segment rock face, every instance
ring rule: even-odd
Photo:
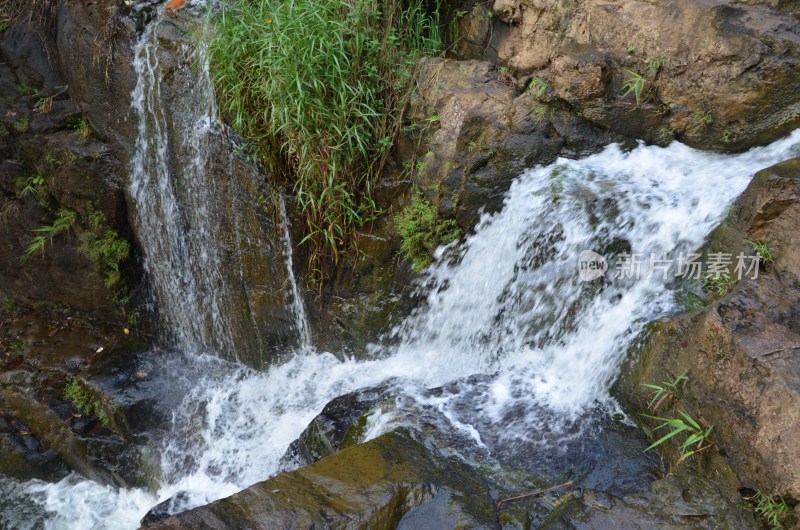
[[[183,9],[181,16],[154,15],[137,46],[138,82],[131,119],[139,124],[128,193],[132,222],[143,251],[145,265],[161,317],[162,329],[168,330],[173,343],[184,349],[210,351],[257,366],[269,361],[269,349],[284,347],[296,339],[296,328],[289,307],[289,289],[276,191],[265,184],[265,175],[234,152],[237,147],[212,111],[213,88],[203,70],[203,58],[192,43],[188,32],[202,20]]]
[[[72,471],[104,484],[145,487],[153,485],[157,463],[153,466],[148,451],[149,431],[169,418],[152,401],[152,397],[136,391],[136,384],[146,375],[120,374],[120,367],[143,347],[135,341],[125,339],[121,329],[72,310],[60,309],[35,311],[16,305],[0,309],[0,447],[0,473],[22,480],[33,478],[58,481]],[[81,407],[67,391],[69,385],[80,389],[91,408]],[[110,397],[125,385],[127,402]],[[97,376],[97,369],[102,366],[106,376]]]
[[[242,528],[272,530],[298,528],[338,528],[383,529],[404,528],[404,517],[414,517],[414,509],[439,502],[438,523],[424,528],[484,528],[493,526],[493,502],[479,479],[457,458],[435,458],[427,448],[404,431],[394,431],[365,444],[345,449],[333,456],[301,469],[276,476],[232,496],[167,519],[148,528],[167,529],[189,528],[230,529]]]
[[[288,448],[281,461],[281,469],[293,469],[314,463],[343,449],[361,443],[367,427],[368,415],[379,407],[381,401],[388,399],[386,395],[386,384],[382,387],[367,389],[340,396],[329,402],[321,412],[311,422],[301,435]]]
[[[724,453],[744,487],[770,494],[800,498],[800,384],[800,290],[798,280],[797,248],[800,243],[797,227],[800,220],[800,159],[793,159],[759,172],[735,205],[728,219],[712,237],[708,251],[738,253],[742,251],[752,252],[745,240],[766,242],[775,254],[774,263],[763,264],[757,279],[745,278],[727,295],[700,311],[658,323],[640,357],[635,360],[621,387],[623,394],[641,404],[645,398],[638,384],[668,379],[687,370],[690,381],[684,389],[684,400],[706,424],[714,426],[714,441]]]
[[[198,348],[215,350],[257,366],[269,360],[271,348],[280,348],[297,340],[289,303],[283,242],[274,191],[265,186],[265,176],[241,157],[233,156],[234,145],[224,130],[204,139],[201,177],[184,169],[196,158],[185,132],[196,127],[194,120],[204,107],[205,91],[198,89],[197,58],[187,36],[199,13],[165,14],[157,2],[141,2],[130,8],[124,1],[98,3],[58,2],[34,15],[24,13],[19,22],[3,33],[0,45],[3,93],[11,96],[0,102],[2,129],[0,145],[0,188],[4,195],[3,215],[7,221],[0,229],[0,289],[27,303],[43,301],[66,304],[81,310],[108,314],[117,293],[105,287],[102,273],[80,249],[90,207],[103,213],[108,223],[131,247],[130,259],[123,264],[135,302],[148,301],[144,290],[155,296],[163,327],[174,331],[190,327],[169,317],[176,302],[159,297],[160,265],[170,260],[153,249],[152,238],[164,230],[165,219],[154,220],[130,192],[131,161],[137,141],[139,118],[131,109],[131,96],[137,80],[134,64],[134,45],[145,27],[157,24],[154,50],[160,87],[157,110],[163,113],[166,155],[178,212],[174,221],[185,240],[169,242],[168,248],[178,248],[217,270],[193,271],[214,283],[197,288],[203,293],[191,315],[198,323],[192,335],[230,336],[224,344],[200,340]],[[52,238],[41,258],[19,261],[39,227],[52,225],[62,207],[78,213],[70,229]],[[44,180],[35,193],[21,192],[37,175]],[[48,96],[55,96],[45,112],[35,112]],[[211,245],[194,252],[212,234]],[[169,335],[166,342],[182,342]],[[148,217],[155,227],[141,222]],[[77,123],[85,133],[76,134]],[[208,333],[219,327],[225,332]]]
[[[798,21],[790,3],[676,0],[654,3],[641,0],[568,2],[561,0],[495,0],[491,10],[472,8],[470,3],[459,4],[461,11],[467,13],[461,23],[462,41],[458,48],[462,57],[486,59],[509,68],[519,75],[535,75],[545,81],[561,99],[594,124],[628,135],[653,141],[665,141],[675,135],[684,142],[706,148],[738,150],[774,139],[798,126],[800,98],[798,91]],[[626,82],[642,79],[640,106],[631,92],[624,96]]]
[[[121,238],[130,237],[125,200],[120,185],[124,170],[118,160],[110,154],[108,146],[93,134],[80,109],[68,95],[65,81],[50,64],[43,43],[32,27],[19,24],[0,34],[0,142],[0,207],[3,221],[0,227],[0,291],[25,303],[46,302],[67,305],[83,311],[102,313],[109,318],[118,313],[114,299],[119,288],[106,286],[101,263],[92,260],[80,243],[92,232],[89,214],[102,215],[103,230],[115,230]],[[76,218],[69,228],[61,233],[35,232],[43,227],[53,226],[60,211],[75,212]],[[43,234],[48,238],[44,248],[26,259],[26,252],[36,236]],[[130,272],[131,259],[119,263],[123,272]],[[130,273],[124,275],[130,279],[129,288],[134,292],[137,283]]]

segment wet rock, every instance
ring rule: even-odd
[[[108,316],[116,314],[115,292],[106,286],[100,268],[80,248],[80,235],[90,228],[86,216],[90,209],[101,212],[111,227],[124,236],[130,237],[124,200],[118,186],[123,168],[108,152],[108,146],[94,137],[80,137],[74,128],[83,116],[66,88],[67,84],[50,61],[45,44],[32,26],[19,23],[0,35],[0,56],[6,65],[2,77],[7,90],[0,102],[0,200],[4,221],[0,227],[0,288],[15,298],[28,303],[47,302],[68,305],[84,311]],[[64,232],[49,238],[43,250],[26,260],[25,255],[39,229],[53,224],[58,211],[63,208],[77,213],[76,221]],[[122,263],[122,272],[130,277],[130,291],[134,292],[137,282],[132,279],[130,263]]]
[[[796,254],[800,238],[796,229],[800,213],[800,160],[794,159],[759,172],[734,206],[726,222],[711,237],[707,251],[753,254],[745,240],[766,241],[774,251],[776,262],[763,265],[756,279],[747,274],[729,294],[700,311],[666,320],[657,324],[642,351],[632,363],[621,384],[621,394],[641,406],[647,400],[638,384],[646,382],[660,381],[688,370],[690,380],[685,388],[683,401],[705,424],[714,426],[714,440],[745,488],[800,499],[800,471],[796,464],[800,459],[800,328],[798,322],[800,299]]]
[[[115,375],[112,366],[119,366],[124,360],[133,366],[144,346],[138,341],[125,338],[119,329],[73,311],[40,309],[36,311],[20,306],[0,309],[0,346],[13,349],[15,356],[0,355],[0,468],[1,473],[23,480],[34,478],[58,480],[71,470],[100,483],[129,487],[152,487],[158,474],[158,460],[152,449],[157,429],[169,421],[169,410],[160,408],[149,388],[134,389],[138,379],[133,375],[125,381]],[[82,406],[66,390],[70,384],[80,389]],[[165,399],[164,407],[175,406]]]
[[[417,186],[438,190],[432,194],[444,216],[455,217],[464,228],[470,228],[477,220],[481,211],[493,212],[499,209],[504,195],[513,180],[522,171],[537,164],[551,163],[570,146],[580,146],[581,154],[589,153],[612,141],[615,137],[597,129],[564,127],[565,123],[581,121],[563,109],[549,103],[553,100],[532,90],[520,93],[512,74],[502,72],[489,62],[431,59],[424,62],[421,72],[421,89],[412,120],[418,123],[433,123],[425,144],[428,153],[419,153],[423,164],[415,170],[414,181]]]
[[[526,429],[529,438],[507,435],[523,421],[525,411],[510,413],[500,421],[491,421],[459,405],[459,401],[447,403],[447,419],[442,414],[440,398],[461,395],[465,403],[472,403],[491,381],[489,376],[481,376],[424,391],[415,399],[397,394],[391,405],[392,425],[402,424],[424,435],[426,445],[440,460],[451,454],[473,471],[489,492],[494,506],[502,498],[496,517],[504,528],[641,528],[637,521],[647,521],[646,527],[661,528],[689,527],[734,529],[754,527],[752,516],[739,497],[736,479],[721,466],[713,483],[688,465],[665,477],[661,473],[656,452],[644,452],[647,445],[640,430],[601,409],[591,412],[566,426],[556,417],[548,417],[545,409],[537,411],[538,417],[547,419]],[[427,502],[409,512],[400,520],[398,528],[458,528],[452,489],[442,488]],[[310,432],[319,432],[319,424],[336,425],[339,432],[359,427],[357,412],[347,410],[347,403],[366,403],[376,394],[375,389],[366,389],[360,401],[357,392],[332,401],[293,446],[306,442]],[[540,495],[524,496],[527,492],[545,489],[558,484],[564,485]],[[321,462],[338,465],[339,452]],[[383,393],[383,408],[396,389]],[[388,452],[386,458],[394,461],[396,455]]]
[[[415,518],[414,509],[426,506],[451,528],[481,528],[494,526],[493,502],[478,478],[458,459],[438,456],[404,431],[394,431],[365,444],[348,448],[309,466],[258,483],[232,496],[169,518],[151,527],[161,529],[194,528],[225,528],[280,529],[315,527],[379,529],[404,528],[404,517]]]
[[[185,507],[189,501],[189,495],[185,492],[180,492],[169,499],[158,504],[149,510],[145,516],[141,519],[140,524],[143,527],[148,527],[168,518],[173,514],[178,513],[185,510]]]
[[[570,529],[612,530],[645,528],[656,529],[692,528],[710,530],[715,528],[732,530],[757,527],[752,514],[738,498],[730,498],[712,481],[685,468],[679,472],[651,483],[640,499],[623,498],[592,490],[583,490],[580,495],[568,499],[556,507],[552,515],[537,527],[543,530]]]
[[[289,470],[312,464],[345,448],[362,442],[366,430],[369,414],[378,406],[380,401],[388,399],[386,393],[389,386],[385,384],[379,387],[353,392],[336,398],[328,403],[320,413],[314,418],[303,432],[288,448],[281,460],[281,469]]]

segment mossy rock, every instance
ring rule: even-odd
[[[161,529],[198,528],[246,528],[271,530],[297,528],[366,529],[375,530],[402,528],[404,519],[432,502],[445,502],[447,510],[434,510],[417,522],[425,528],[485,528],[494,526],[494,503],[479,478],[458,458],[446,458],[431,451],[405,430],[397,430],[364,444],[350,447],[307,467],[281,474],[252,486],[232,496],[169,518],[151,527]]]

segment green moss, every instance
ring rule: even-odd
[[[369,413],[364,413],[357,420],[348,430],[342,440],[339,448],[346,448],[358,444],[361,440],[365,432]]]
[[[106,287],[115,292],[118,301],[124,300],[127,290],[125,283],[121,276],[120,264],[129,257],[130,250],[128,242],[119,236],[117,232],[110,228],[109,224],[103,213],[94,209],[89,203],[84,220],[88,226],[88,230],[81,234],[79,247],[92,261],[103,276]]]
[[[412,261],[415,270],[420,271],[432,263],[434,252],[438,246],[450,243],[460,238],[463,233],[454,219],[441,219],[437,210],[431,203],[420,194],[416,193],[407,207],[394,217],[397,230],[402,239],[401,251],[406,258]]]
[[[103,426],[109,428],[112,422],[112,415],[107,404],[84,384],[77,379],[74,379],[66,385],[64,392],[65,399],[72,403],[82,414],[97,417]]]

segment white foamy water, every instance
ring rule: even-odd
[[[567,419],[608,398],[608,389],[629,344],[645,323],[673,310],[672,292],[661,276],[586,286],[577,278],[577,255],[584,249],[600,250],[613,241],[626,241],[625,250],[641,254],[689,251],[698,248],[755,171],[800,153],[800,133],[741,155],[729,156],[700,152],[676,143],[667,148],[641,146],[625,154],[614,144],[598,154],[579,161],[565,160],[526,172],[512,185],[501,212],[483,217],[475,233],[460,246],[458,263],[444,262],[426,271],[427,301],[393,333],[397,346],[373,348],[373,360],[340,359],[329,353],[300,351],[286,363],[261,373],[207,356],[195,357],[192,362],[207,364],[205,375],[176,412],[162,455],[164,478],[160,491],[114,490],[73,476],[55,485],[31,482],[4,509],[6,521],[27,509],[46,517],[45,528],[132,528],[152,505],[182,491],[188,492],[185,508],[224,497],[275,473],[286,448],[331,398],[392,379],[398,392],[406,392],[412,400],[432,405],[480,445],[482,429],[503,418],[507,437],[535,436],[542,413]],[[489,374],[484,392],[427,397],[421,390],[473,374]],[[374,413],[371,422],[373,437],[389,426],[392,414]]]
[[[301,351],[310,351],[312,347],[312,341],[309,323],[303,299],[294,271],[294,253],[285,199],[283,195],[279,195],[278,203],[282,234],[285,259],[285,266],[288,273],[289,284],[291,296],[291,309],[297,329],[299,345]]]
[[[132,108],[138,124],[137,136],[131,167],[129,190],[139,239],[144,255],[143,262],[164,327],[168,332],[169,340],[181,348],[196,351],[213,348],[234,353],[234,341],[227,323],[228,314],[225,305],[227,290],[221,271],[221,247],[214,239],[212,219],[221,212],[209,211],[210,198],[217,194],[218,185],[205,170],[207,163],[204,148],[209,131],[216,118],[216,109],[207,70],[207,60],[200,60],[201,74],[194,87],[188,88],[190,95],[194,90],[205,103],[197,116],[180,116],[177,109],[168,107],[162,100],[159,59],[158,34],[159,23],[154,22],[147,26],[135,46],[133,66],[138,79],[132,94]],[[171,156],[184,156],[183,164],[171,162]],[[182,128],[176,130],[169,125],[177,126],[183,119]]]

